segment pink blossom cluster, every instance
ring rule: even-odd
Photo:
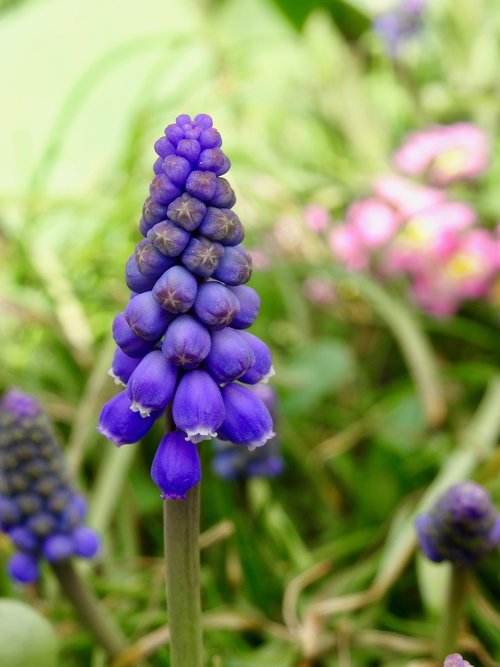
[[[454,200],[448,186],[458,181],[470,181],[484,172],[488,165],[489,143],[484,132],[472,124],[458,123],[450,126],[433,126],[421,132],[411,134],[393,156],[397,173],[387,174],[374,179],[370,196],[353,202],[349,207],[342,222],[330,226],[312,225],[306,215],[306,222],[312,229],[326,233],[333,256],[349,269],[355,271],[368,271],[380,278],[399,281],[403,278],[407,281],[412,301],[431,316],[447,317],[455,313],[464,301],[487,297],[500,270],[500,228],[490,230],[480,226],[476,211],[468,204]],[[321,215],[316,210],[314,219],[321,220]]]

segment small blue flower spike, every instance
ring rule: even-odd
[[[246,285],[252,273],[252,257],[243,245],[244,228],[233,208],[237,198],[224,175],[230,168],[230,161],[221,149],[222,140],[209,115],[201,114],[194,118],[182,113],[154,145],[158,157],[153,167],[154,175],[139,223],[142,236],[126,265],[125,277],[132,294],[125,310],[117,315],[113,323],[113,335],[117,347],[109,375],[126,389],[106,403],[101,412],[98,430],[117,446],[138,441],[151,429],[155,421],[167,410],[171,411],[175,430],[162,439],[153,462],[152,477],[161,490],[163,498],[182,499],[202,478],[196,443],[217,437],[243,445],[248,450],[261,447],[274,436],[272,418],[266,403],[252,387],[266,381],[274,372],[269,348],[256,336],[246,331],[256,320],[260,306],[260,298],[254,289]],[[280,458],[276,456],[265,463],[256,456],[251,468],[279,470]],[[53,549],[64,549],[63,543],[54,543]]]
[[[430,511],[417,517],[416,528],[421,549],[428,558],[435,562],[447,561],[473,567],[500,546],[500,515],[486,490],[481,486],[471,481],[466,481],[450,487]]]
[[[100,540],[96,533],[84,524],[86,505],[84,498],[75,491],[69,479],[61,451],[55,439],[49,419],[35,398],[16,389],[10,389],[0,400],[0,529],[8,535],[17,550],[8,564],[8,571],[11,578],[20,583],[31,583],[37,580],[39,575],[39,561],[45,559],[52,563],[76,556],[91,558],[100,550]]]

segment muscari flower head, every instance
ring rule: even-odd
[[[472,665],[459,654],[455,653],[447,656],[444,661],[443,667],[472,667]]]
[[[434,562],[449,561],[467,566],[474,566],[500,546],[500,514],[496,509],[489,495],[483,487],[471,481],[466,481],[450,487],[429,512],[420,515],[416,522],[416,529],[421,548],[425,555]]]
[[[69,478],[63,457],[54,436],[49,419],[35,398],[16,389],[10,389],[0,401],[0,529],[9,536],[17,551],[10,560],[8,570],[11,577],[20,583],[28,583],[38,580],[40,560],[45,559],[52,563],[75,556],[91,558],[99,551],[99,539],[95,532],[85,525],[86,505],[85,500],[74,488]]]
[[[231,164],[221,148],[222,140],[209,115],[201,114],[192,119],[185,114],[178,117],[154,145],[158,158],[153,166],[154,176],[139,224],[142,239],[127,262],[125,277],[132,294],[129,303],[113,322],[113,335],[117,346],[110,374],[125,389],[102,407],[98,430],[117,446],[135,442],[144,436],[167,408],[171,411],[175,429],[163,438],[155,455],[151,473],[164,498],[181,499],[201,480],[200,462],[196,443],[218,436],[251,449],[260,447],[274,436],[272,417],[262,398],[248,387],[267,380],[273,373],[270,350],[260,339],[244,330],[251,326],[258,315],[261,300],[255,290],[245,284],[251,276],[252,257],[242,244],[244,232],[241,222],[232,209],[236,200],[233,190],[224,176]]]

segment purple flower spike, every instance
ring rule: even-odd
[[[155,281],[168,269],[174,265],[175,260],[160,252],[150,240],[144,239],[136,245],[135,253],[134,254],[137,267],[141,274],[150,277]]]
[[[201,481],[201,470],[199,454],[196,445],[191,442],[186,441],[183,433],[176,431],[168,434],[162,439],[154,457],[151,470],[151,475],[155,483],[162,491],[162,499],[168,498],[175,499],[185,499],[187,492]]]
[[[39,577],[39,568],[37,559],[33,556],[22,552],[18,552],[12,556],[8,564],[8,572],[10,577],[16,581],[24,584],[33,583],[37,581]]]
[[[220,209],[212,206],[208,207],[204,218],[199,228],[199,232],[208,238],[212,240],[218,241],[224,245],[238,245],[244,239],[244,231],[238,216],[230,209]]]
[[[198,370],[186,372],[179,383],[172,405],[173,420],[178,428],[186,433],[186,440],[196,443],[213,438],[217,435],[217,430],[224,420],[225,412],[221,393],[215,382],[208,373]]]
[[[202,277],[207,278],[213,274],[217,267],[224,253],[224,247],[219,243],[210,240],[200,236],[201,237],[192,237],[182,255],[182,264],[193,273]]]
[[[86,558],[92,558],[97,555],[100,549],[100,541],[99,537],[95,531],[88,527],[83,525],[81,525],[73,530],[72,535],[74,554]]]
[[[255,362],[255,357],[251,348],[239,332],[226,326],[223,330],[213,332],[211,349],[205,361],[206,367],[212,377],[219,385],[223,385],[233,381],[241,377]]]
[[[231,383],[221,389],[226,415],[225,419],[219,430],[219,437],[237,444],[246,445],[251,450],[263,445],[274,436],[272,419],[268,409],[260,398],[251,390],[241,385]]]
[[[176,385],[178,369],[160,350],[154,350],[144,357],[132,374],[127,385],[127,394],[131,402],[131,410],[138,413],[143,417],[149,417],[152,412],[164,410],[173,397]]]
[[[118,447],[127,444],[131,444],[141,439],[152,427],[156,418],[158,417],[158,413],[153,413],[148,417],[142,418],[139,413],[131,411],[131,402],[127,395],[126,391],[122,391],[105,404],[102,409],[100,414],[99,423],[97,427],[98,431],[114,444]]]
[[[235,286],[245,283],[250,279],[252,271],[252,258],[249,252],[241,245],[231,247],[226,247],[223,256],[218,265],[213,275],[215,278],[228,285]]]
[[[52,563],[67,559],[68,558],[73,555],[73,544],[71,539],[69,536],[65,535],[54,534],[46,539],[43,545],[42,551],[45,558]]]
[[[223,208],[232,208],[236,202],[236,197],[232,188],[226,179],[217,176],[214,192],[208,203],[212,206]]]
[[[247,329],[253,324],[257,317],[260,309],[261,303],[260,297],[254,289],[245,285],[231,287],[231,290],[237,298],[240,305],[239,311],[232,320],[231,327],[238,329]]]
[[[175,257],[181,254],[190,239],[190,234],[186,231],[167,219],[156,224],[148,231],[147,238],[162,254],[171,257]]]
[[[142,293],[151,290],[157,278],[151,275],[146,275],[140,272],[134,254],[128,259],[126,266],[126,282],[128,287],[135,293]]]
[[[129,356],[122,351],[119,346],[115,351],[111,368],[107,373],[114,379],[115,384],[125,386],[127,383],[132,373],[140,362],[140,358],[134,358]]]
[[[168,218],[183,229],[190,232],[197,228],[201,222],[206,212],[206,205],[201,201],[195,197],[190,196],[188,193],[185,193],[173,201],[168,208]]]
[[[154,200],[159,203],[165,205],[169,204],[181,194],[181,191],[179,187],[170,181],[166,174],[164,174],[155,176],[150,186],[150,193]]]
[[[239,311],[239,303],[237,299],[228,287],[217,282],[207,282],[199,286],[197,297],[194,304],[194,309],[197,316],[205,325],[213,329],[222,329],[230,324],[235,316]]]
[[[203,201],[211,201],[216,194],[217,178],[213,172],[209,171],[204,171],[196,170],[191,172],[186,182],[186,191],[193,196]]]
[[[163,354],[175,364],[182,367],[187,370],[196,368],[207,356],[210,351],[211,345],[211,337],[207,330],[196,318],[189,315],[181,315],[174,320],[169,326],[166,332],[162,348]]]
[[[152,292],[145,292],[134,297],[127,305],[125,312],[125,318],[131,329],[135,334],[144,340],[157,342],[163,335],[168,325],[171,320],[171,316],[155,299]]]
[[[272,364],[272,358],[271,353],[267,345],[255,335],[245,331],[241,331],[240,335],[246,342],[251,349],[254,355],[255,361],[244,374],[240,377],[240,381],[245,383],[254,385],[260,382],[267,382],[275,373]]]
[[[163,276],[158,280],[153,289],[153,296],[157,303],[165,310],[175,314],[187,312],[194,303],[197,295],[198,285],[195,277],[185,268],[181,266],[174,266],[163,274]]]
[[[192,169],[190,162],[182,156],[171,155],[166,157],[163,163],[163,169],[171,182],[178,186],[183,186]]]
[[[154,346],[157,341],[148,341],[141,338],[134,333],[125,318],[125,312],[121,312],[114,318],[112,329],[114,339],[118,346],[127,356],[135,358],[140,358],[149,352]]]

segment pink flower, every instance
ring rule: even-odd
[[[369,263],[369,256],[364,247],[355,229],[350,225],[344,223],[336,226],[330,231],[329,238],[329,243],[332,254],[344,264],[347,268],[357,271],[362,270],[367,268]]]
[[[353,203],[348,210],[346,214],[346,223],[352,227],[360,242],[366,248],[371,250],[380,247],[389,241],[394,235],[398,229],[401,223],[400,216],[389,206],[383,202],[375,198],[368,198]]]
[[[335,302],[337,295],[336,289],[334,283],[329,279],[325,277],[317,277],[311,276],[304,281],[303,286],[304,295],[312,302],[322,306],[327,306]]]
[[[376,195],[389,204],[395,209],[404,217],[410,216],[423,210],[442,202],[446,199],[446,194],[442,190],[421,185],[403,177],[393,174],[389,174],[378,177],[373,184],[373,190]]]
[[[394,163],[399,170],[408,175],[421,175],[426,173],[431,183],[443,186],[461,180],[473,179],[478,176],[486,169],[489,159],[489,139],[481,129],[470,123],[458,123],[453,125],[445,126],[440,125],[432,126],[423,131],[410,134],[404,143],[394,155]]]
[[[306,206],[304,210],[304,220],[307,227],[312,231],[317,233],[321,233],[325,231],[329,225],[331,221],[329,213],[326,208],[318,204],[313,203]]]

